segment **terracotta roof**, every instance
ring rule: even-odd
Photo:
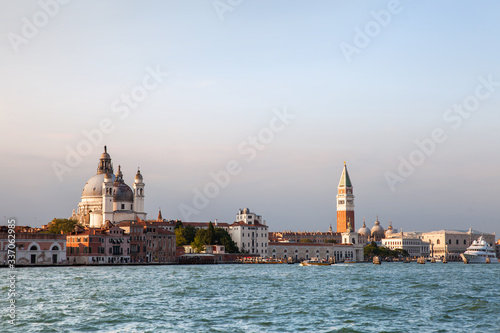
[[[208,227],[209,223],[210,222],[182,222],[183,226],[185,226],[189,225],[193,227],[200,227],[198,228],[204,227]],[[230,224],[226,223],[217,222],[217,226],[214,222],[212,222],[213,226],[217,228],[218,227],[229,227],[229,225]]]
[[[269,227],[266,225],[257,223],[253,224],[249,224],[242,222],[244,221],[238,221],[240,222],[235,222],[229,226],[247,226],[264,227]]]
[[[296,243],[276,242],[270,242],[268,245],[269,247],[274,246],[299,246],[318,247],[316,246],[325,247],[331,247],[336,246],[334,247],[343,246],[352,246],[352,244],[344,244],[324,243]]]

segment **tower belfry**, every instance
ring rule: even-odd
[[[346,162],[344,162],[344,166],[338,187],[337,202],[337,232],[340,233],[345,232],[349,229],[351,230],[355,230],[354,207],[354,200],[353,189],[351,181],[346,166]]]

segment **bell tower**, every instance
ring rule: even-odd
[[[354,217],[354,200],[353,189],[347,169],[345,161],[343,170],[338,187],[337,202],[337,232],[340,233],[346,232],[348,230],[355,230]]]
[[[133,206],[137,216],[142,219],[145,220],[147,215],[144,211],[144,201],[145,197],[144,190],[145,185],[143,181],[143,177],[138,168],[137,174],[136,174],[133,186],[134,190],[134,202]]]

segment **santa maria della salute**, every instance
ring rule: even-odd
[[[105,146],[99,161],[97,170],[97,174],[90,178],[85,185],[82,192],[81,200],[76,211],[74,210],[71,219],[77,220],[84,226],[95,228],[100,228],[105,226],[108,221],[114,224],[124,221],[133,221],[137,219],[146,219],[146,214],[144,211],[144,197],[145,199],[143,177],[138,169],[134,179],[133,190],[124,182],[120,166],[118,166],[118,171],[114,175],[113,164]]]

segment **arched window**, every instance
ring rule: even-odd
[[[440,244],[440,240],[438,238],[437,243],[438,246]]]
[[[451,244],[451,239],[449,239],[448,244],[452,245]]]
[[[457,238],[456,242],[457,246],[459,244],[459,240]]]
[[[30,251],[37,251],[38,249],[36,245],[32,245],[30,248]]]
[[[55,244],[52,248],[52,251],[59,251],[59,247],[56,245]]]
[[[465,244],[463,245],[466,245],[466,241],[465,238],[463,243]]]

